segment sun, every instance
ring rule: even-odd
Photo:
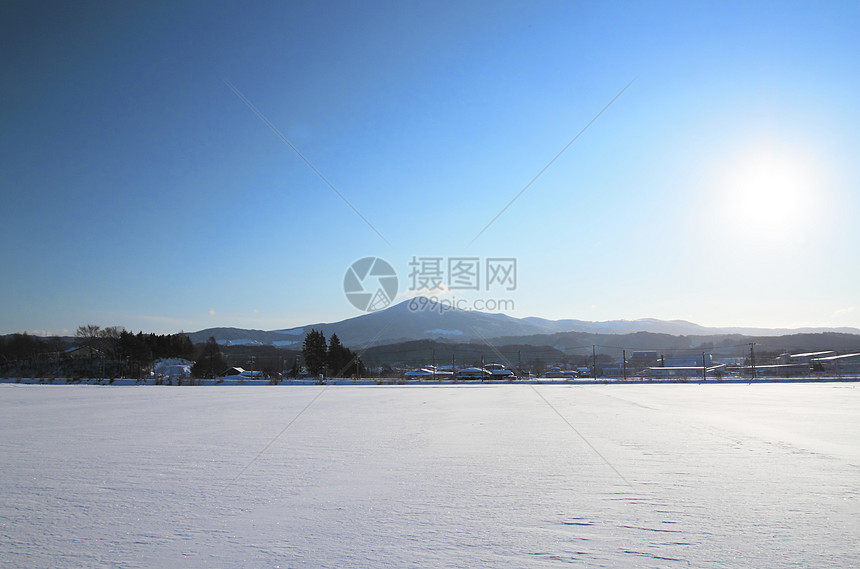
[[[781,148],[765,146],[744,151],[724,166],[724,175],[718,187],[718,198],[722,203],[722,212],[729,228],[738,235],[765,244],[791,244],[802,240],[816,223],[816,182],[812,159],[800,153]]]

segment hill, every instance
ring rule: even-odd
[[[784,329],[712,328],[681,320],[665,321],[656,319],[622,320],[591,322],[571,319],[551,320],[534,317],[517,318],[503,314],[453,309],[429,301],[422,305],[425,310],[411,310],[409,300],[383,310],[332,323],[317,323],[294,328],[269,331],[228,328],[212,328],[188,334],[194,343],[203,343],[211,336],[224,345],[266,345],[296,349],[300,348],[304,337],[312,328],[320,331],[328,337],[335,332],[344,345],[355,348],[421,340],[455,343],[484,342],[489,339],[501,338],[513,344],[544,345],[555,346],[559,341],[589,345],[596,343],[589,336],[612,336],[645,333],[687,337],[714,337],[706,341],[723,341],[734,336],[765,338],[804,334],[840,333],[848,336],[860,335],[860,329],[852,328],[829,329],[825,328]],[[558,334],[583,334],[587,336],[575,336],[552,338]]]

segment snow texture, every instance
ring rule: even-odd
[[[202,387],[0,385],[0,567],[325,567],[839,567],[860,567],[860,392],[854,383],[814,384],[750,384],[592,385]]]

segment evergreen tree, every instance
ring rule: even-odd
[[[330,339],[328,351],[328,366],[330,373],[337,377],[346,373],[346,367],[350,359],[349,350],[342,345],[337,335],[333,333]]]
[[[359,356],[347,348],[344,348],[344,369],[343,373],[344,377],[361,376],[366,375],[364,366]]]
[[[336,334],[333,334],[330,340],[328,352],[328,363],[331,373],[339,377],[350,377],[364,374],[364,368],[358,356],[348,348],[343,346]]]
[[[186,359],[191,359],[193,356],[193,345],[189,337],[184,332],[180,332],[177,334],[168,336],[169,351],[170,353],[169,357],[174,357]]]
[[[136,335],[132,333],[123,330],[120,337],[118,348],[118,355],[123,360],[126,367],[126,373],[136,377],[141,377],[143,367],[148,366],[152,363],[152,354],[150,349],[146,342],[146,338],[141,332]]]
[[[302,352],[308,372],[312,376],[317,376],[325,372],[327,357],[327,352],[326,339],[322,332],[318,332],[313,329],[305,338],[303,343]]]
[[[191,371],[194,378],[206,378],[210,379],[223,372],[227,366],[221,354],[219,345],[214,337],[210,337],[204,346],[200,356],[197,361],[193,366]]]

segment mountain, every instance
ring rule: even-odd
[[[697,324],[681,320],[664,321],[655,319],[621,320],[598,322],[593,322],[567,319],[554,321],[533,317],[522,318],[522,320],[559,332],[579,332],[595,334],[629,334],[639,332],[648,332],[675,335],[703,335],[717,333],[726,333],[721,330],[703,327]]]
[[[409,300],[380,311],[369,313],[335,323],[318,323],[295,328],[265,332],[251,329],[245,336],[236,328],[213,328],[189,334],[193,342],[205,342],[210,335],[223,344],[269,344],[281,346],[300,346],[305,335],[312,329],[322,332],[328,337],[335,332],[345,346],[377,345],[414,340],[431,339],[462,342],[506,335],[524,336],[556,332],[554,328],[528,322],[502,314],[456,310],[434,303],[424,305],[425,310],[411,310]]]
[[[458,343],[479,342],[502,337],[524,343],[533,343],[526,338],[575,332],[602,335],[619,335],[646,332],[676,336],[733,335],[758,336],[780,336],[785,334],[836,332],[848,334],[860,334],[860,329],[852,328],[757,329],[753,328],[711,328],[681,320],[666,321],[654,319],[622,320],[595,322],[568,319],[552,320],[534,317],[516,318],[503,314],[458,310],[429,301],[417,305],[424,310],[411,310],[417,303],[405,301],[382,310],[333,323],[320,323],[276,331],[246,330],[235,328],[212,328],[188,334],[194,343],[203,343],[211,336],[221,343],[231,345],[272,345],[281,347],[300,348],[305,335],[313,329],[323,332],[327,338],[336,333],[344,345],[354,348],[420,340],[433,340]]]

